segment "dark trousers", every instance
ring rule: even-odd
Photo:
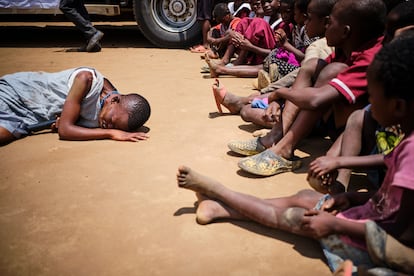
[[[61,0],[59,8],[65,15],[68,19],[74,23],[77,28],[81,31],[88,41],[97,31],[90,21],[89,15],[84,5],[84,0]]]

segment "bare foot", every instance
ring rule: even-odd
[[[198,205],[196,213],[196,219],[197,223],[203,225],[211,223],[216,217],[216,212],[223,208],[222,207],[218,202],[213,200],[202,194],[198,193],[196,193],[196,194],[198,201]]]
[[[220,105],[222,105],[227,108],[230,112],[232,114],[239,114],[243,106],[250,103],[253,98],[253,96],[251,100],[249,97],[243,97],[237,96],[227,91],[225,87],[224,86],[220,84],[218,79],[216,79],[216,80],[212,87],[216,103],[218,110],[219,110],[221,114],[222,112]]]
[[[215,78],[219,77],[220,73],[219,74],[220,68],[224,66],[224,64],[221,60],[217,59],[211,59],[209,55],[205,54],[205,60],[208,65],[210,69],[210,76],[211,78]]]
[[[180,166],[178,169],[177,178],[177,183],[179,187],[191,190],[197,193],[201,193],[213,198],[212,191],[222,186],[219,182],[208,177],[200,174],[192,170],[188,167],[184,166]]]
[[[196,222],[202,225],[208,224],[218,219],[230,219],[247,220],[247,218],[243,216],[239,213],[233,209],[224,204],[220,201],[212,199],[205,195],[200,193],[196,193],[198,201],[198,205],[196,213]]]

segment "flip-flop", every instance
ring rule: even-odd
[[[257,154],[262,152],[266,150],[266,148],[261,142],[259,138],[255,138],[255,139],[239,141],[241,140],[237,140],[231,141],[228,144],[228,148],[232,151],[241,155],[248,156],[256,155]]]
[[[299,160],[292,161],[284,158],[276,154],[269,149],[255,155],[244,158],[239,161],[238,165],[241,169],[245,171],[256,175],[265,176],[270,176],[285,172],[292,171],[300,167],[302,162]]]
[[[221,114],[222,112],[223,114],[222,108],[221,106],[224,100],[224,98],[227,92],[225,88],[224,87],[220,87],[220,84],[218,79],[215,79],[215,83],[213,85],[213,92],[217,108]]]
[[[204,53],[208,50],[202,45],[198,45],[193,47],[191,47],[190,50],[192,53]]]

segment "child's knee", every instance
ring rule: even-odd
[[[244,105],[240,111],[240,115],[242,119],[246,122],[250,122],[251,120],[251,109],[252,109],[250,105]]]
[[[300,228],[302,224],[302,220],[305,210],[305,209],[297,207],[290,207],[285,210],[282,214],[280,223],[281,223],[282,228],[285,227],[292,229]]]

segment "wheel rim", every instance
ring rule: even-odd
[[[194,24],[196,20],[196,9],[195,0],[151,0],[151,12],[153,17],[159,26],[165,30],[171,32],[175,32],[177,33],[185,31],[191,28]]]

